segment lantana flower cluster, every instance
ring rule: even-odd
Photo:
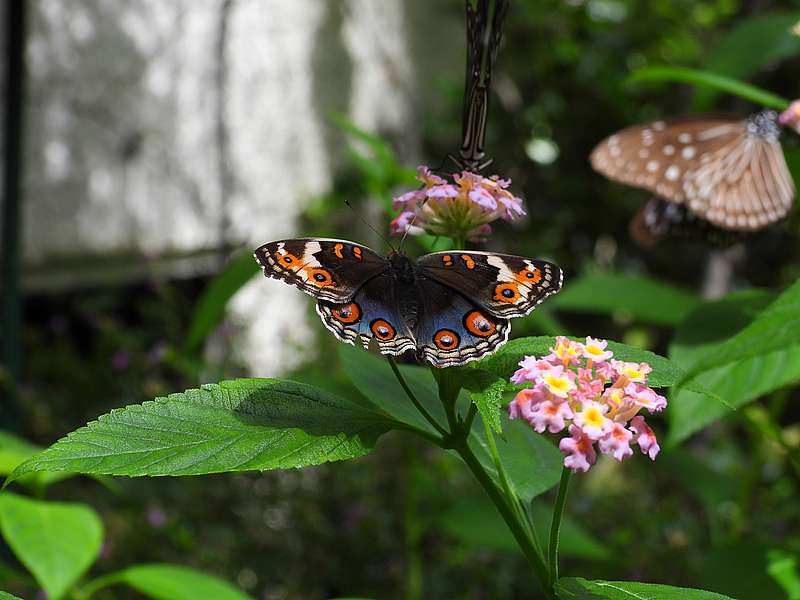
[[[632,446],[636,445],[653,460],[660,451],[655,435],[640,412],[657,413],[666,408],[667,400],[647,386],[647,376],[653,369],[646,363],[633,363],[614,359],[607,341],[587,337],[584,344],[559,336],[549,355],[542,358],[527,356],[519,364],[519,368],[510,379],[513,384],[533,384],[518,392],[508,408],[510,419],[524,419],[538,432],[558,433],[566,430],[569,434],[560,441],[559,448],[564,456],[564,465],[574,471],[586,472],[595,463],[598,450],[621,461],[633,454]]]
[[[423,183],[422,187],[393,198],[393,209],[401,212],[391,223],[391,235],[418,234],[423,232],[460,239],[478,240],[492,233],[490,223],[498,219],[512,221],[525,216],[522,200],[508,191],[511,181],[497,176],[486,177],[467,171],[452,176],[452,183],[433,173],[428,167],[419,166],[417,179]]]

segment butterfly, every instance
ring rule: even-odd
[[[493,253],[455,250],[428,254],[416,260],[396,250],[384,257],[366,247],[349,241],[319,238],[302,238],[270,242],[258,248],[254,255],[265,275],[293,285],[317,300],[316,310],[325,326],[338,339],[352,345],[359,339],[366,349],[374,338],[382,354],[399,355],[412,350],[419,359],[438,367],[462,365],[494,352],[509,339],[510,319],[527,315],[547,297],[559,291],[564,280],[561,268],[549,262]]]
[[[649,190],[668,202],[682,205],[687,212],[719,228],[731,231],[757,231],[785,217],[793,203],[795,188],[779,142],[780,129],[777,112],[765,110],[744,120],[721,116],[686,117],[637,125],[625,129],[603,140],[591,153],[590,162],[595,170],[612,180]]]

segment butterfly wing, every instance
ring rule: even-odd
[[[369,280],[354,294],[353,298],[343,302],[332,302],[325,300],[320,300],[317,305],[317,310],[326,328],[340,340],[353,345],[359,338],[366,349],[373,338],[377,341],[380,353],[398,355],[410,350],[416,350],[416,341],[400,311],[396,287],[396,281],[390,273],[382,273]]]
[[[697,216],[721,228],[737,231],[750,231],[762,228],[784,217],[790,208],[794,197],[794,186],[778,140],[779,132],[775,112],[765,111],[745,120],[716,116],[688,117],[639,125],[627,128],[601,142],[589,157],[593,168],[610,179],[651,191],[669,201],[685,205]]]
[[[294,285],[304,292],[318,299],[336,303],[343,303],[348,301],[355,295],[356,291],[372,278],[389,270],[390,264],[387,260],[368,248],[348,241],[318,238],[300,238],[271,242],[263,245],[256,250],[254,256],[261,266],[265,276],[275,278]]]
[[[709,222],[694,215],[686,206],[670,202],[658,196],[652,198],[637,211],[629,226],[629,232],[632,238],[641,246],[645,248],[651,248],[666,238],[673,237],[695,239],[702,239],[717,247],[727,247],[743,239],[748,233],[722,229],[715,226]]]
[[[496,253],[467,251],[462,252],[450,251],[425,255],[417,261],[418,276],[435,281],[475,302],[489,314],[503,319],[526,316],[547,297],[559,291],[563,282],[563,273],[560,268],[549,262]]]
[[[509,320],[497,317],[447,286],[432,279],[418,279],[421,305],[414,333],[417,343],[417,355],[437,368],[461,365],[476,360],[495,351],[507,341],[511,328]]]

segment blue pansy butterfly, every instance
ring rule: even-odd
[[[494,352],[509,339],[510,319],[527,315],[548,296],[560,291],[564,276],[560,268],[548,262],[501,254],[470,251],[447,251],[428,254],[415,261],[401,252],[393,252],[385,258],[364,246],[340,239],[304,238],[271,242],[259,247],[254,255],[266,275],[294,285],[317,300],[317,311],[326,327],[340,340],[353,345],[359,338],[365,347],[375,338],[381,353],[396,356],[412,350],[418,358],[438,367],[461,365]]]

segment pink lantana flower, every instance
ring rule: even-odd
[[[456,238],[478,240],[491,233],[490,223],[499,219],[510,221],[517,220],[526,214],[521,200],[507,190],[511,182],[494,176],[488,178],[468,171],[452,175],[452,182],[432,173],[428,167],[419,166],[417,179],[423,184],[420,188],[403,194],[393,199],[393,209],[400,213],[390,224],[391,235],[418,234],[424,232]]]
[[[575,471],[587,471],[595,461],[597,449],[621,462],[633,454],[632,445],[637,444],[643,453],[654,459],[660,450],[654,433],[639,413],[643,409],[651,413],[659,412],[666,407],[667,400],[645,384],[652,369],[647,363],[635,363],[616,360],[606,341],[587,337],[585,344],[559,336],[545,358],[526,356],[510,379],[514,383],[531,385],[519,391],[508,407],[510,418],[526,420],[535,431],[557,433],[567,430],[569,435],[560,441],[559,447],[564,457],[564,465]]]
[[[586,472],[596,460],[596,453],[593,445],[593,441],[576,425],[571,425],[569,429],[570,437],[564,438],[560,441],[559,446],[560,451],[565,455],[564,465],[574,471]]]
[[[660,447],[653,431],[646,423],[642,416],[636,416],[631,420],[630,425],[631,429],[636,433],[636,442],[639,446],[642,452],[654,460],[660,451]]]

